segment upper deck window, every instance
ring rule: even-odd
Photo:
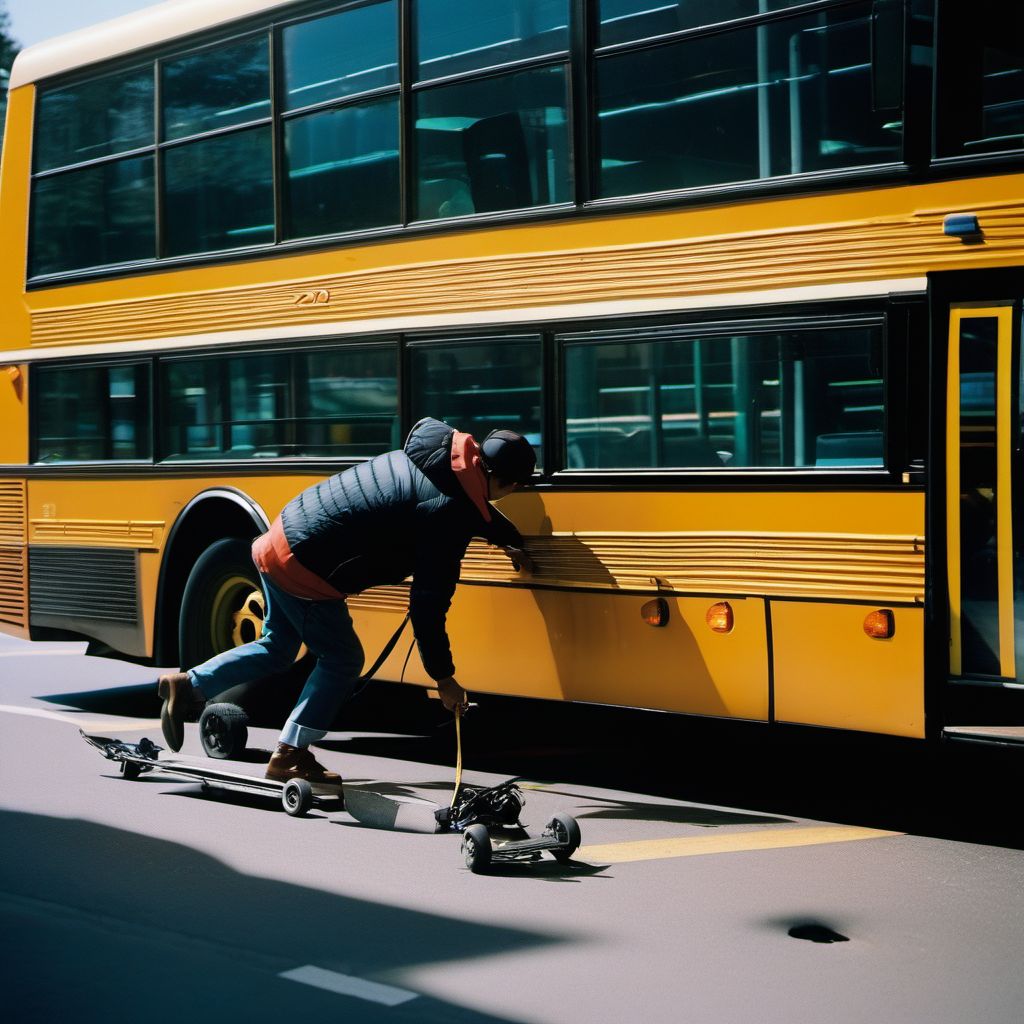
[[[981,154],[1024,149],[1024,5],[988,0],[967,4],[943,0],[938,7],[939,39],[936,109],[936,155],[940,157]]]
[[[714,23],[722,23],[796,6],[808,0],[714,0],[713,4],[705,0],[598,0],[599,12],[599,44],[603,46],[643,39],[708,25]]]
[[[414,87],[415,129],[415,219],[426,220],[570,202],[572,178],[569,111],[569,17],[568,0],[418,0],[414,32],[418,79],[426,84]],[[489,68],[514,62],[514,68],[499,74],[488,73]]]
[[[902,149],[902,121],[899,113],[872,108],[871,3],[864,3],[694,36],[598,56],[596,75],[597,127],[599,159],[597,191],[601,198],[670,190],[900,160]]]
[[[284,236],[291,238],[310,237],[399,224],[401,220],[398,10],[396,0],[387,0],[287,26],[281,32],[284,60],[284,164],[283,185],[285,217]]]

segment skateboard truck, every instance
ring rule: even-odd
[[[495,841],[483,823],[471,824],[463,833],[462,851],[467,867],[475,874],[485,873],[491,865],[496,863],[529,862],[541,860],[542,851],[549,851],[559,863],[568,863],[581,843],[581,833],[576,820],[568,814],[561,813],[554,815],[539,837],[515,840]]]

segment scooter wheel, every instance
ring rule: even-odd
[[[492,858],[492,846],[487,828],[481,824],[475,824],[467,828],[463,835],[462,844],[462,852],[464,856],[466,865],[473,873],[484,873],[490,865]]]
[[[207,755],[212,758],[225,759],[240,756],[245,750],[248,737],[247,729],[248,715],[241,707],[228,703],[214,703],[207,706],[203,711],[199,722],[201,743]]]
[[[557,861],[564,863],[569,862],[581,843],[581,832],[578,824],[573,817],[565,813],[557,813],[549,823],[548,828],[560,843],[560,847],[551,852]]]
[[[282,792],[282,803],[285,811],[291,816],[304,816],[312,806],[314,796],[312,787],[306,779],[291,779],[285,785]]]

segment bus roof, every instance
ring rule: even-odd
[[[167,0],[152,7],[39,43],[20,52],[12,67],[9,85],[11,89],[127,54],[295,2],[295,0]]]

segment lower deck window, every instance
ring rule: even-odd
[[[570,469],[723,468],[875,466],[883,465],[883,382],[881,376],[881,326],[821,329],[813,331],[672,337],[643,334],[600,341],[564,340],[566,466]]]

